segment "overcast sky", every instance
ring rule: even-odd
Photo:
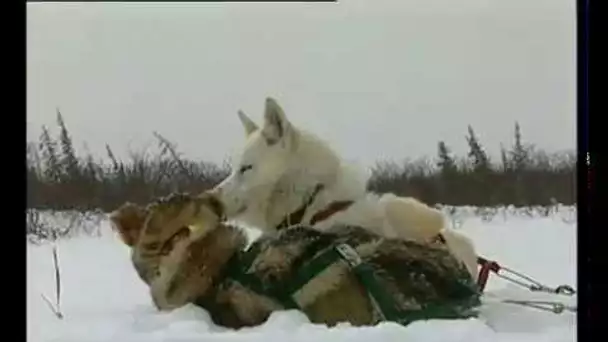
[[[275,96],[293,122],[328,140],[343,157],[370,166],[376,159],[402,159],[436,155],[437,141],[444,140],[458,155],[466,153],[466,128],[471,123],[489,153],[498,155],[500,144],[511,145],[514,121],[520,121],[524,138],[550,151],[576,148],[576,67],[575,0],[345,0],[338,3],[192,3],[174,4],[152,3],[85,3],[27,4],[27,107],[28,139],[36,139],[43,124],[55,129],[55,109],[59,107],[80,151],[85,143],[92,152],[105,157],[104,146],[106,142],[122,157],[130,149],[155,148],[154,130],[177,143],[186,156],[220,162],[243,143],[243,132],[236,114],[239,108],[261,122],[265,96]]]

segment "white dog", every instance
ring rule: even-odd
[[[387,237],[397,237],[419,241],[442,240],[455,257],[462,260],[475,279],[477,270],[477,259],[472,242],[466,237],[446,228],[443,213],[412,198],[399,197],[392,194],[377,195],[366,192],[365,180],[345,165],[327,143],[310,133],[295,127],[287,118],[275,100],[268,98],[265,105],[264,126],[260,128],[240,110],[239,117],[244,126],[247,137],[246,143],[231,174],[213,189],[225,206],[227,218],[237,220],[251,226],[269,231],[281,229],[292,224],[305,223],[322,230],[337,223],[359,225]]]

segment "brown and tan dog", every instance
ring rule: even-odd
[[[419,319],[440,318],[464,318],[476,315],[475,308],[480,304],[478,288],[466,268],[441,245],[427,245],[411,241],[384,238],[359,227],[351,226],[338,226],[323,232],[304,226],[295,226],[276,233],[263,235],[246,250],[248,239],[240,228],[221,222],[223,207],[211,194],[195,196],[177,194],[159,200],[146,208],[127,203],[109,215],[124,243],[132,247],[132,262],[141,279],[149,285],[153,301],[160,310],[170,310],[192,303],[207,310],[216,324],[236,328],[259,325],[265,321],[273,311],[295,309],[303,311],[312,322],[334,325],[340,322],[348,322],[354,325],[372,325],[385,319],[405,324]]]

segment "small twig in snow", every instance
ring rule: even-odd
[[[59,312],[45,295],[41,293],[41,296],[43,299],[47,304],[50,310],[55,314],[57,318],[62,319],[63,317],[63,315]]]
[[[51,310],[57,318],[62,319],[63,315],[60,308],[61,284],[60,271],[57,254],[56,246],[53,246],[53,257],[55,272],[56,302],[54,306],[49,299],[43,294],[40,294],[45,301]]]

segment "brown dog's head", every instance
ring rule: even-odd
[[[224,209],[222,203],[210,193],[205,192],[193,197],[173,197],[173,199],[165,199],[160,203],[147,208],[133,203],[128,202],[112,212],[109,216],[113,230],[117,231],[125,244],[132,247],[137,243],[143,230],[149,215],[153,214],[152,221],[147,224],[172,231],[170,240],[174,238],[180,239],[188,236],[190,231],[187,226],[202,219],[206,224],[206,228],[212,227],[219,221],[223,220]]]
[[[136,243],[143,228],[144,223],[147,216],[147,212],[144,207],[128,202],[123,205],[111,213],[109,217],[113,229],[118,232],[123,242],[127,245],[131,247]]]

